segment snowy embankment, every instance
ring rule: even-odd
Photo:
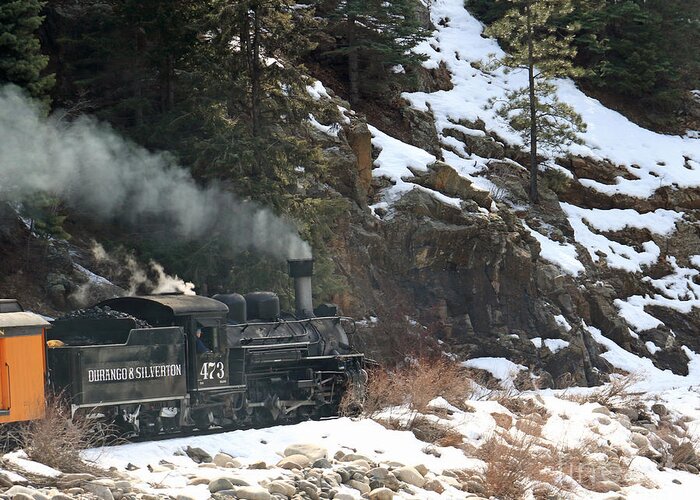
[[[700,394],[695,388],[700,380],[700,361],[694,359],[690,377],[678,377],[660,371],[611,343],[609,359],[620,366],[644,366],[642,378],[619,378],[604,387],[522,391],[514,389],[513,378],[525,368],[499,358],[470,359],[468,366],[491,372],[501,383],[501,388],[473,384],[463,397],[435,398],[419,415],[407,406],[388,407],[373,416],[389,427],[428,431],[450,438],[418,440],[412,431],[389,429],[374,420],[344,418],[204,436],[138,443],[84,451],[83,458],[105,470],[104,476],[65,474],[27,459],[22,451],[3,456],[0,481],[15,485],[9,495],[22,493],[37,498],[92,494],[105,500],[113,498],[203,500],[212,496],[257,499],[315,498],[354,499],[448,499],[501,497],[518,492],[516,498],[556,497],[605,499],[620,498],[693,498],[700,487],[700,460],[692,447],[700,419]],[[27,485],[27,475],[42,477],[43,489]]]

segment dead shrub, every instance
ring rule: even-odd
[[[573,394],[565,391],[560,397],[564,399],[582,404],[589,402],[594,402],[609,408],[629,407],[634,408],[638,408],[642,406],[641,399],[642,393],[632,391],[632,387],[640,380],[638,374],[612,374],[608,383],[598,387],[593,391],[587,394]]]
[[[459,447],[463,442],[463,437],[461,433],[454,429],[446,425],[436,422],[425,417],[419,415],[411,420],[407,430],[411,431],[417,439],[440,446],[450,446]]]
[[[411,411],[422,413],[428,411],[428,406],[430,402],[438,397],[442,397],[450,403],[459,408],[466,406],[465,400],[469,399],[475,390],[475,386],[464,370],[455,362],[442,358],[436,360],[420,359],[393,370],[378,368],[370,372],[365,392],[364,413],[369,416],[375,415],[382,410],[388,407],[404,405]]]
[[[418,439],[442,446],[457,446],[462,444],[462,435],[450,427],[428,418],[423,414],[432,414],[442,419],[448,419],[452,412],[444,408],[430,408],[429,403],[440,396],[451,404],[461,409],[467,410],[466,400],[471,397],[475,389],[474,384],[459,364],[444,358],[414,360],[401,367],[391,370],[379,368],[370,371],[363,402],[364,414],[373,418],[389,428],[407,430],[411,430]],[[401,407],[401,418],[377,418],[386,408]],[[341,405],[341,410],[352,405],[344,399]]]
[[[103,446],[112,440],[115,434],[109,426],[99,426],[96,421],[83,417],[71,418],[70,408],[63,397],[48,395],[46,405],[46,410],[44,418],[19,424],[15,431],[15,442],[26,452],[30,459],[64,472],[85,472],[94,471],[95,467],[88,464],[81,459],[80,452],[88,448]]]
[[[654,448],[660,453],[660,457],[656,460],[663,466],[690,472],[700,469],[700,459],[698,452],[700,443],[697,435],[690,432],[686,423],[682,419],[677,419],[673,421],[660,421],[658,428],[649,435],[651,441],[654,435],[657,439],[653,440]]]
[[[537,438],[521,432],[511,433],[503,432],[492,435],[476,452],[476,457],[484,461],[487,465],[484,481],[487,496],[492,496],[503,500],[520,499],[539,485],[538,491],[543,489],[554,495],[561,489],[561,482],[551,467],[554,463],[551,450],[539,445]]]
[[[556,462],[552,467],[568,477],[587,490],[603,493],[608,491],[606,481],[611,481],[620,486],[626,486],[632,482],[629,476],[629,469],[632,459],[616,455],[598,444],[593,440],[587,440],[574,447],[560,447],[555,450]],[[602,461],[594,459],[594,454],[603,452],[607,455],[607,459]]]

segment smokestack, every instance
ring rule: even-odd
[[[313,259],[295,259],[293,260],[288,260],[289,274],[295,281],[295,296],[296,316],[299,318],[307,318],[314,317],[313,309],[311,277],[313,274]]]

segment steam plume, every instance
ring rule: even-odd
[[[202,238],[216,231],[235,250],[255,249],[280,258],[310,258],[310,246],[299,237],[292,223],[279,217],[267,209],[252,202],[240,201],[216,185],[201,188],[186,170],[175,164],[166,155],[153,153],[121,137],[107,126],[85,116],[71,123],[62,123],[54,117],[43,118],[36,105],[22,94],[16,86],[0,87],[0,198],[25,199],[40,191],[54,193],[75,208],[87,211],[99,218],[125,220],[135,226],[146,217],[167,223],[174,236],[187,240]]]

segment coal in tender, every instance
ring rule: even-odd
[[[96,306],[90,308],[80,309],[70,312],[63,316],[57,319],[57,321],[68,320],[99,320],[122,319],[130,319],[134,321],[137,328],[151,328],[151,325],[145,321],[123,312],[114,310],[107,306],[100,307]]]

